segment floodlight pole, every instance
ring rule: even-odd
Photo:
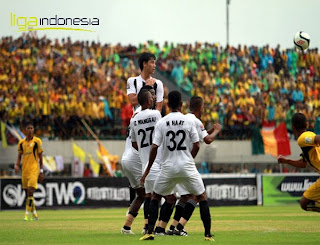
[[[231,0],[226,0],[226,37],[227,45],[229,45],[229,7]]]

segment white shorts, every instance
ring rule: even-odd
[[[190,194],[190,193],[183,184],[177,184],[174,189],[175,192],[179,194],[179,196]]]
[[[140,183],[140,180],[142,176],[142,164],[140,158],[135,154],[131,154],[131,158],[125,157],[127,158],[122,158],[121,162],[122,168],[126,177],[127,177],[132,188],[136,189],[142,187]]]
[[[159,175],[160,171],[160,164],[156,162],[154,162],[147,177],[146,177],[144,186],[145,188],[145,192],[146,194],[153,193],[154,185],[158,175]],[[145,168],[148,166],[146,164]],[[145,170],[142,172],[144,173]]]
[[[180,177],[171,176],[169,177],[163,174],[162,170],[157,178],[155,183],[154,186],[154,192],[160,195],[165,196],[171,194],[177,184],[180,184],[184,186],[186,191],[189,192],[186,194],[193,194],[197,196],[205,192],[205,188],[203,182],[203,181],[198,171],[193,172],[192,174],[188,176]]]

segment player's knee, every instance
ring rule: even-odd
[[[28,197],[33,196],[34,192],[34,188],[30,187],[27,189],[27,195]]]
[[[207,200],[207,197],[205,192],[201,194],[196,197],[197,201],[197,202],[201,202]]]
[[[303,210],[307,211],[307,206],[310,202],[310,200],[306,199],[303,195],[302,198],[300,200],[300,206]]]
[[[183,195],[180,197],[180,201],[184,203],[186,203],[188,200],[193,199],[196,201],[195,196],[191,194],[186,194],[188,195]]]
[[[145,194],[142,193],[141,195],[137,195],[136,199],[140,201],[141,202],[143,202],[145,199]]]
[[[137,192],[137,196],[139,199],[143,199],[143,201],[146,197],[145,189],[143,188],[138,188],[136,192]]]
[[[170,196],[166,196],[166,198],[165,198],[167,202],[171,204],[171,205],[175,205],[177,199],[175,195],[168,195]]]
[[[152,200],[155,200],[160,201],[162,197],[162,196],[154,192],[152,195]]]

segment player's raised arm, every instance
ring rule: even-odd
[[[204,142],[207,144],[209,144],[213,142],[215,138],[219,133],[220,132],[222,127],[221,126],[219,123],[215,123],[217,124],[214,124],[212,133],[211,133],[204,138]],[[209,130],[208,133],[210,132]]]

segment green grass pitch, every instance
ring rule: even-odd
[[[127,209],[123,208],[114,208],[110,209],[88,209],[66,210],[42,210],[38,211],[39,217],[39,221],[23,221],[24,211],[0,211],[0,244],[107,244],[114,245],[149,244],[173,245],[181,244],[185,245],[202,244],[211,243],[204,240],[203,228],[199,213],[199,209],[197,207],[186,228],[189,233],[188,237],[167,236],[159,237],[155,237],[155,241],[139,241],[141,231],[143,226],[143,210],[141,210],[132,227],[136,235],[126,236],[121,234],[120,230],[124,222]],[[320,213],[306,212],[296,206],[268,207],[253,206],[237,207],[211,207],[212,223],[212,230],[216,240],[215,244],[316,244],[320,244]]]

